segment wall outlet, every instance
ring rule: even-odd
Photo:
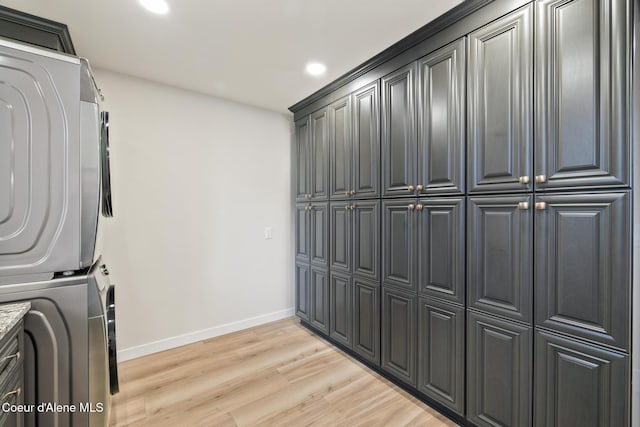
[[[264,232],[264,238],[265,240],[269,240],[272,239],[272,228],[270,227],[265,227]]]

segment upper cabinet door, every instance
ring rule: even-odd
[[[631,284],[631,252],[630,194],[625,192],[615,193],[543,196],[537,197],[536,226],[536,320],[538,325],[626,350],[629,350],[629,315]]]
[[[418,61],[418,187],[420,193],[464,193],[465,158],[465,39],[461,39],[440,49]]]
[[[295,123],[296,145],[296,198],[298,201],[310,199],[310,192],[309,159],[311,150],[310,131],[309,118],[305,117],[304,119],[299,120]]]
[[[422,295],[436,297],[463,305],[465,301],[465,201],[463,197],[456,198],[436,198],[420,199],[419,203],[420,209],[417,213],[418,231],[418,290]]]
[[[468,217],[468,243],[467,248],[469,269],[468,274],[468,306],[476,309],[528,323],[532,322],[532,289],[533,285],[532,272],[533,263],[532,250],[533,229],[531,195],[488,197],[475,197],[469,199]]]
[[[352,191],[354,197],[375,198],[380,196],[380,139],[379,116],[379,83],[377,82],[359,90],[352,94],[353,125],[353,158]]]
[[[536,188],[540,190],[562,187],[622,186],[630,185],[630,81],[630,21],[628,0],[543,0],[537,2],[536,101]]]
[[[351,104],[350,97],[348,96],[337,101],[329,106],[329,129],[330,151],[330,197],[333,199],[345,199],[350,197],[352,188],[351,182],[352,166],[351,157],[352,153],[351,130]]]
[[[383,159],[382,163],[383,189],[383,196],[413,195],[416,184],[416,169],[417,147],[416,139],[414,82],[416,73],[416,63],[410,64],[382,78],[382,148]]]
[[[470,34],[469,39],[470,44],[468,86],[468,132],[469,192],[528,190],[532,188],[531,165],[532,134],[531,117],[531,92],[533,76],[532,53],[533,42],[532,29],[533,5],[528,5]]]
[[[324,200],[328,199],[329,185],[329,172],[328,163],[329,156],[328,125],[328,108],[324,108],[310,115],[311,142],[310,171],[310,179],[311,189],[310,187],[311,198],[319,200]]]

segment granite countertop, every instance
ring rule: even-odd
[[[31,302],[20,302],[16,303],[0,304],[0,340],[2,340],[5,336],[24,316],[31,308]]]

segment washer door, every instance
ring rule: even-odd
[[[107,310],[106,314],[107,320],[107,343],[109,367],[109,371],[110,393],[113,395],[119,392],[119,387],[117,361],[116,329],[115,312],[115,289],[113,285],[111,285],[108,290],[107,295]]]

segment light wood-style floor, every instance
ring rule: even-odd
[[[111,426],[311,426],[456,426],[451,421],[303,328],[296,319],[287,319],[119,364],[120,378],[120,393],[113,398]]]

